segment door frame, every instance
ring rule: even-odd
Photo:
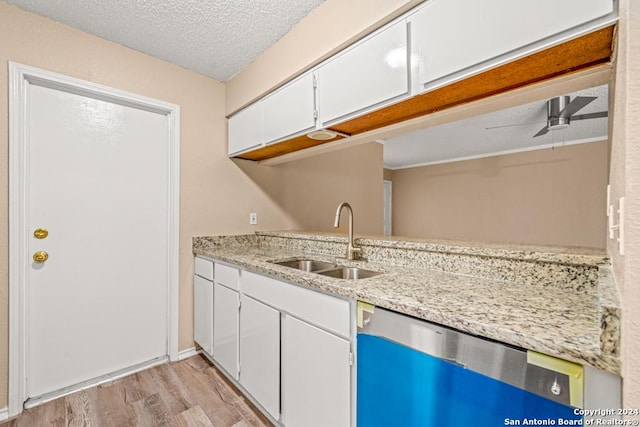
[[[383,231],[383,235],[392,235],[393,231],[392,227],[393,209],[392,210],[393,202],[392,196],[393,190],[393,185],[392,180],[383,179],[383,193],[385,197],[383,197],[383,209],[386,211],[388,208],[389,214],[388,218],[384,218]],[[386,191],[388,187],[389,199],[386,198]]]
[[[22,412],[26,397],[26,313],[26,281],[29,263],[27,251],[28,237],[24,231],[27,223],[29,158],[27,154],[28,130],[29,85],[31,84],[90,97],[164,115],[168,118],[168,133],[169,178],[168,187],[169,215],[167,256],[169,261],[167,267],[168,286],[167,323],[167,357],[173,361],[178,359],[179,241],[179,202],[180,106],[173,104],[13,62],[9,62],[9,379],[8,416],[14,416]]]

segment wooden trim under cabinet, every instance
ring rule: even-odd
[[[429,92],[424,93],[390,106],[363,115],[331,127],[331,129],[350,135],[355,135],[471,102],[547,80],[588,69],[611,61],[615,31],[615,24],[605,28],[566,42]],[[264,160],[337,140],[321,141],[311,140],[305,134],[292,139],[240,154],[233,157],[251,160]]]
[[[260,161],[308,148],[327,143],[336,141],[345,137],[340,135],[330,140],[316,140],[308,138],[305,134],[282,142],[269,145],[247,152],[239,154],[233,157],[248,160]],[[328,130],[334,130],[332,127]]]

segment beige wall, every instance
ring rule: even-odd
[[[342,150],[272,167],[257,167],[251,162],[239,160],[235,161],[266,193],[271,195],[280,205],[285,206],[295,222],[294,228],[302,230],[335,231],[333,224],[336,208],[342,201],[350,202],[354,212],[354,228],[356,234],[382,234],[383,222],[382,193],[382,175],[383,145],[373,142]],[[346,230],[346,216],[341,222],[341,229]]]
[[[640,68],[640,4],[635,0],[620,0],[619,40],[617,47],[617,62],[615,80],[615,95],[613,115],[611,169],[612,198],[616,201],[622,196],[626,198],[625,233],[626,244],[624,257],[618,254],[617,242],[608,239],[608,252],[612,259],[614,275],[620,294],[622,305],[622,372],[624,380],[623,393],[624,407],[640,407],[640,326],[640,237],[640,77],[637,72]]]
[[[192,268],[191,237],[199,235],[246,233],[261,230],[319,227],[332,220],[330,205],[337,204],[337,198],[352,200],[360,212],[381,210],[372,208],[358,189],[370,181],[366,175],[374,168],[358,167],[360,183],[347,172],[347,159],[374,158],[378,156],[368,148],[354,151],[346,158],[340,153],[325,157],[321,162],[292,163],[279,168],[271,168],[253,163],[240,166],[226,157],[225,86],[214,80],[124,47],[73,29],[0,2],[0,98],[5,99],[0,104],[0,164],[4,165],[5,174],[0,174],[0,236],[4,236],[0,243],[0,409],[7,404],[8,312],[7,302],[8,284],[8,173],[8,98],[7,61],[13,61],[178,104],[181,108],[180,262],[179,349],[192,348]],[[302,206],[294,200],[295,191],[302,191],[304,195],[319,193],[324,198],[320,201]],[[248,214],[253,211],[259,214],[258,227],[248,225]],[[373,230],[376,219],[370,224],[362,223],[363,229]],[[345,187],[337,176],[352,180]],[[381,171],[371,175],[379,184]],[[381,168],[381,155],[376,168]]]
[[[226,113],[230,114],[288,80],[313,66],[372,31],[425,0],[327,0],[309,14],[287,34],[252,63],[227,82]]]
[[[393,191],[393,235],[533,244],[597,247],[605,248],[605,212],[608,169],[607,141],[582,144],[413,168],[392,171]]]

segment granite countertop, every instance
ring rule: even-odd
[[[474,241],[464,241],[441,239],[432,239],[409,237],[392,236],[358,235],[357,242],[359,246],[365,246],[410,249],[418,249],[424,251],[440,252],[509,258],[516,258],[522,260],[530,260],[554,262],[600,264],[605,263],[608,259],[604,250],[593,248],[554,246],[543,246],[516,244],[493,243]],[[344,233],[326,232],[315,232],[311,233],[300,231],[261,231],[257,235],[287,238],[296,238],[328,242],[346,243]]]
[[[339,265],[354,266],[383,273],[375,277],[353,281],[332,278],[278,265],[271,262],[303,258],[334,262],[337,256],[312,252],[304,252],[281,246],[263,244],[247,235],[245,239],[234,239],[232,244],[219,243],[211,244],[203,238],[194,238],[194,253],[237,265],[248,270],[285,280],[334,295],[355,299],[473,334],[591,366],[619,375],[618,338],[612,338],[610,343],[603,342],[603,320],[599,292],[581,292],[531,283],[526,285],[421,268],[414,268],[379,262],[338,260]],[[546,249],[546,251],[523,251],[522,257],[562,259],[600,264],[606,260],[601,254],[578,250],[566,252]],[[486,251],[493,251],[503,257],[508,253],[513,257],[514,250],[500,246],[485,248],[467,249],[486,255]],[[365,238],[357,240],[360,245],[381,243]],[[319,239],[330,240],[335,236],[327,235]],[[277,233],[271,236],[283,237],[287,233]],[[444,247],[448,243],[430,243]],[[418,242],[407,242],[402,245],[420,244]],[[610,323],[618,322],[618,318],[614,316]],[[385,240],[386,244],[394,245],[393,241]]]

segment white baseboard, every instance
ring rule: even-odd
[[[80,390],[98,385],[102,383],[114,380],[124,376],[130,375],[134,373],[166,362],[168,358],[164,357],[148,362],[111,374],[106,375],[90,381],[67,388],[49,395],[27,401],[25,405],[26,409],[71,393]],[[178,352],[178,360],[183,360],[201,353],[201,351],[193,347]],[[9,419],[8,407],[3,408],[5,409],[0,409],[0,422]]]
[[[70,394],[79,391],[94,387],[104,383],[110,382],[146,369],[166,363],[168,360],[167,355],[148,361],[107,374],[52,392],[33,398],[29,398],[24,404],[24,408],[28,409],[50,401]]]
[[[196,355],[200,353],[200,350],[196,350],[196,349],[197,348],[193,347],[188,349],[183,350],[178,353],[178,361],[183,360]]]
[[[8,411],[8,407],[4,407],[6,408],[0,409],[0,422],[3,421],[7,420],[9,418]]]

